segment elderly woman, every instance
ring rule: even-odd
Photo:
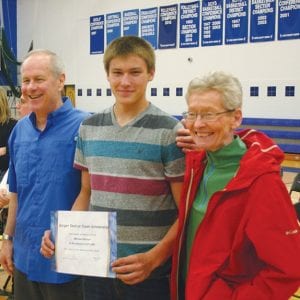
[[[240,126],[242,119],[242,90],[240,82],[233,76],[220,72],[214,72],[200,79],[196,78],[190,82],[186,96],[189,112],[184,113],[185,123],[190,132],[198,151],[187,151],[186,156],[186,169],[184,185],[179,208],[179,231],[174,252],[171,285],[172,299],[200,300],[232,299],[241,300],[265,299],[279,300],[288,299],[300,285],[300,231],[289,195],[280,176],[280,165],[284,157],[282,151],[265,135],[254,130],[235,130]]]

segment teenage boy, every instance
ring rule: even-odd
[[[147,83],[153,79],[155,71],[155,55],[151,46],[143,39],[133,36],[126,36],[114,40],[107,48],[104,55],[104,65],[112,92],[115,97],[115,105],[85,120],[80,128],[74,165],[82,171],[82,186],[81,191],[73,206],[73,210],[87,210],[90,204],[90,210],[101,211],[117,211],[117,221],[118,259],[112,264],[113,270],[116,274],[117,279],[89,277],[84,278],[84,287],[85,299],[122,299],[165,300],[169,299],[169,286],[170,258],[177,229],[177,206],[182,184],[184,168],[184,154],[176,145],[176,132],[181,126],[178,121],[149,102],[146,98]],[[42,243],[42,251],[45,256],[52,256],[54,246],[45,235],[46,242]]]

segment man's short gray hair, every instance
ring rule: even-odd
[[[65,73],[65,67],[63,62],[61,58],[55,53],[49,50],[45,49],[36,49],[27,53],[23,60],[23,62],[28,58],[34,55],[45,55],[50,57],[51,63],[51,67],[52,71],[55,76],[58,76]]]

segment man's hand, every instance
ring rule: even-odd
[[[51,258],[54,254],[54,250],[55,248],[54,244],[51,240],[50,238],[51,232],[50,230],[46,230],[42,238],[40,252],[43,256],[47,258]]]
[[[11,240],[3,240],[2,242],[2,246],[0,254],[0,263],[5,271],[9,274],[12,275],[14,270],[14,266],[12,258],[13,256],[13,244]]]
[[[126,284],[131,285],[136,284],[143,281],[148,278],[154,268],[152,260],[150,257],[149,251],[145,253],[141,253],[132,255],[118,259],[112,263],[112,271],[116,273],[118,279],[122,280]]]

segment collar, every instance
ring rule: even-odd
[[[208,161],[214,163],[212,164],[216,166],[218,165],[233,164],[240,161],[242,157],[245,153],[247,150],[246,146],[242,140],[237,136],[235,136],[235,137],[231,143],[214,152],[207,152],[207,157]]]
[[[69,98],[67,97],[62,97],[62,99],[63,105],[58,108],[58,109],[54,111],[49,113],[47,117],[47,123],[46,127],[47,127],[52,124],[53,121],[58,118],[65,115],[67,111],[71,110],[73,107],[71,102]],[[36,128],[36,116],[34,112],[32,112],[29,116],[29,118],[33,126]]]

